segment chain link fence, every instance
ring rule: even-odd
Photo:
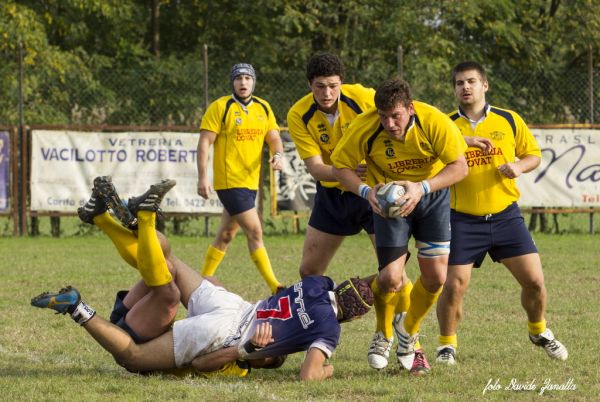
[[[107,66],[98,67],[82,66],[62,68],[28,64],[21,69],[17,58],[4,56],[0,69],[0,125],[16,125],[20,123],[20,106],[22,98],[22,118],[25,125],[74,125],[177,126],[198,127],[207,103],[231,92],[228,68],[237,61],[217,63],[206,72],[202,58],[152,60],[123,70]],[[600,121],[600,70],[571,69],[551,72],[514,70],[506,67],[489,72],[490,86],[487,100],[498,106],[515,110],[530,124],[591,123]],[[293,103],[309,91],[303,70],[282,68],[261,72],[261,66],[255,66],[258,74],[256,94],[270,102],[279,123],[285,127],[287,111]],[[447,112],[455,108],[448,73],[417,66],[405,66],[404,76],[412,85],[415,98],[430,103]],[[367,86],[374,86],[397,71],[397,64],[377,63],[355,72],[349,65],[346,82],[360,82]]]

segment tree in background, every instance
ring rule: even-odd
[[[535,0],[524,2],[513,0],[485,0],[400,2],[389,0],[289,0],[284,2],[231,0],[216,2],[197,0],[8,0],[0,5],[0,89],[5,96],[0,99],[0,125],[17,123],[18,43],[24,46],[25,121],[29,124],[156,124],[197,125],[204,109],[203,44],[209,44],[209,100],[228,89],[227,66],[240,61],[250,62],[257,67],[261,94],[270,99],[276,115],[281,121],[294,99],[307,92],[304,68],[307,58],[318,49],[338,52],[348,65],[348,80],[374,86],[398,70],[398,46],[402,45],[403,71],[418,97],[445,110],[452,109],[451,87],[448,77],[450,66],[461,59],[472,58],[484,64],[495,81],[488,96],[496,103],[520,110],[530,123],[589,122],[586,67],[589,44],[600,43],[600,3],[588,0]],[[597,61],[600,53],[596,45],[592,50]]]

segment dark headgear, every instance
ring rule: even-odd
[[[247,63],[238,63],[233,66],[230,73],[230,80],[232,83],[235,79],[235,78],[241,75],[246,75],[251,76],[256,82],[256,74],[254,69],[252,65]]]
[[[338,322],[344,322],[349,321],[359,317],[367,313],[374,302],[374,295],[367,281],[357,278],[352,278],[343,282],[333,290],[337,296],[338,316]]]

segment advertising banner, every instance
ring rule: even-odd
[[[112,176],[113,182],[122,199],[142,194],[153,184],[164,178],[175,179],[178,183],[164,198],[161,207],[165,212],[192,213],[220,213],[223,207],[214,192],[209,200],[202,199],[197,193],[197,168],[196,161],[199,133],[161,132],[123,132],[117,133],[32,130],[31,167],[31,211],[50,211],[73,212],[88,200],[95,176]],[[212,153],[209,158],[209,174],[212,181]]]
[[[542,151],[542,162],[536,170],[522,175],[517,179],[521,194],[520,206],[573,207],[600,207],[600,130],[584,129],[531,129]]]

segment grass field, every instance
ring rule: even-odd
[[[0,240],[0,378],[1,400],[11,401],[100,400],[120,401],[139,400],[257,400],[373,401],[379,400],[435,401],[472,400],[597,400],[600,393],[597,337],[600,332],[600,277],[596,266],[600,258],[599,237],[585,234],[539,235],[535,238],[542,255],[549,298],[547,318],[550,327],[571,352],[567,362],[551,361],[542,350],[534,347],[527,338],[525,314],[520,306],[518,285],[501,265],[492,265],[489,260],[474,275],[465,305],[466,315],[459,332],[459,365],[450,368],[433,365],[432,375],[415,379],[400,370],[394,360],[386,371],[376,372],[367,366],[366,353],[374,327],[374,313],[343,326],[341,343],[332,360],[335,368],[334,378],[320,383],[302,383],[297,380],[302,354],[292,355],[281,369],[266,371],[255,370],[245,379],[208,379],[193,377],[181,379],[160,375],[145,377],[127,373],[80,328],[68,318],[30,307],[29,298],[45,290],[55,290],[68,283],[78,287],[87,301],[104,317],[110,313],[115,292],[138,280],[137,273],[120,260],[109,241],[98,235],[62,238],[4,238]],[[252,265],[242,236],[236,239],[217,274],[230,289],[252,301],[267,295],[267,289]],[[337,282],[351,275],[368,275],[375,269],[375,258],[366,236],[357,236],[346,240],[327,273]],[[287,283],[295,282],[303,239],[300,235],[268,236],[265,241],[277,275]],[[195,268],[200,267],[201,257],[210,239],[202,237],[172,237],[171,241],[176,254]],[[437,342],[437,324],[433,310],[424,321],[422,342],[431,362]],[[540,391],[546,381],[570,389]],[[508,389],[512,381],[536,390],[517,391]],[[418,273],[412,260],[408,269],[413,281]],[[489,381],[501,388],[482,393]]]

